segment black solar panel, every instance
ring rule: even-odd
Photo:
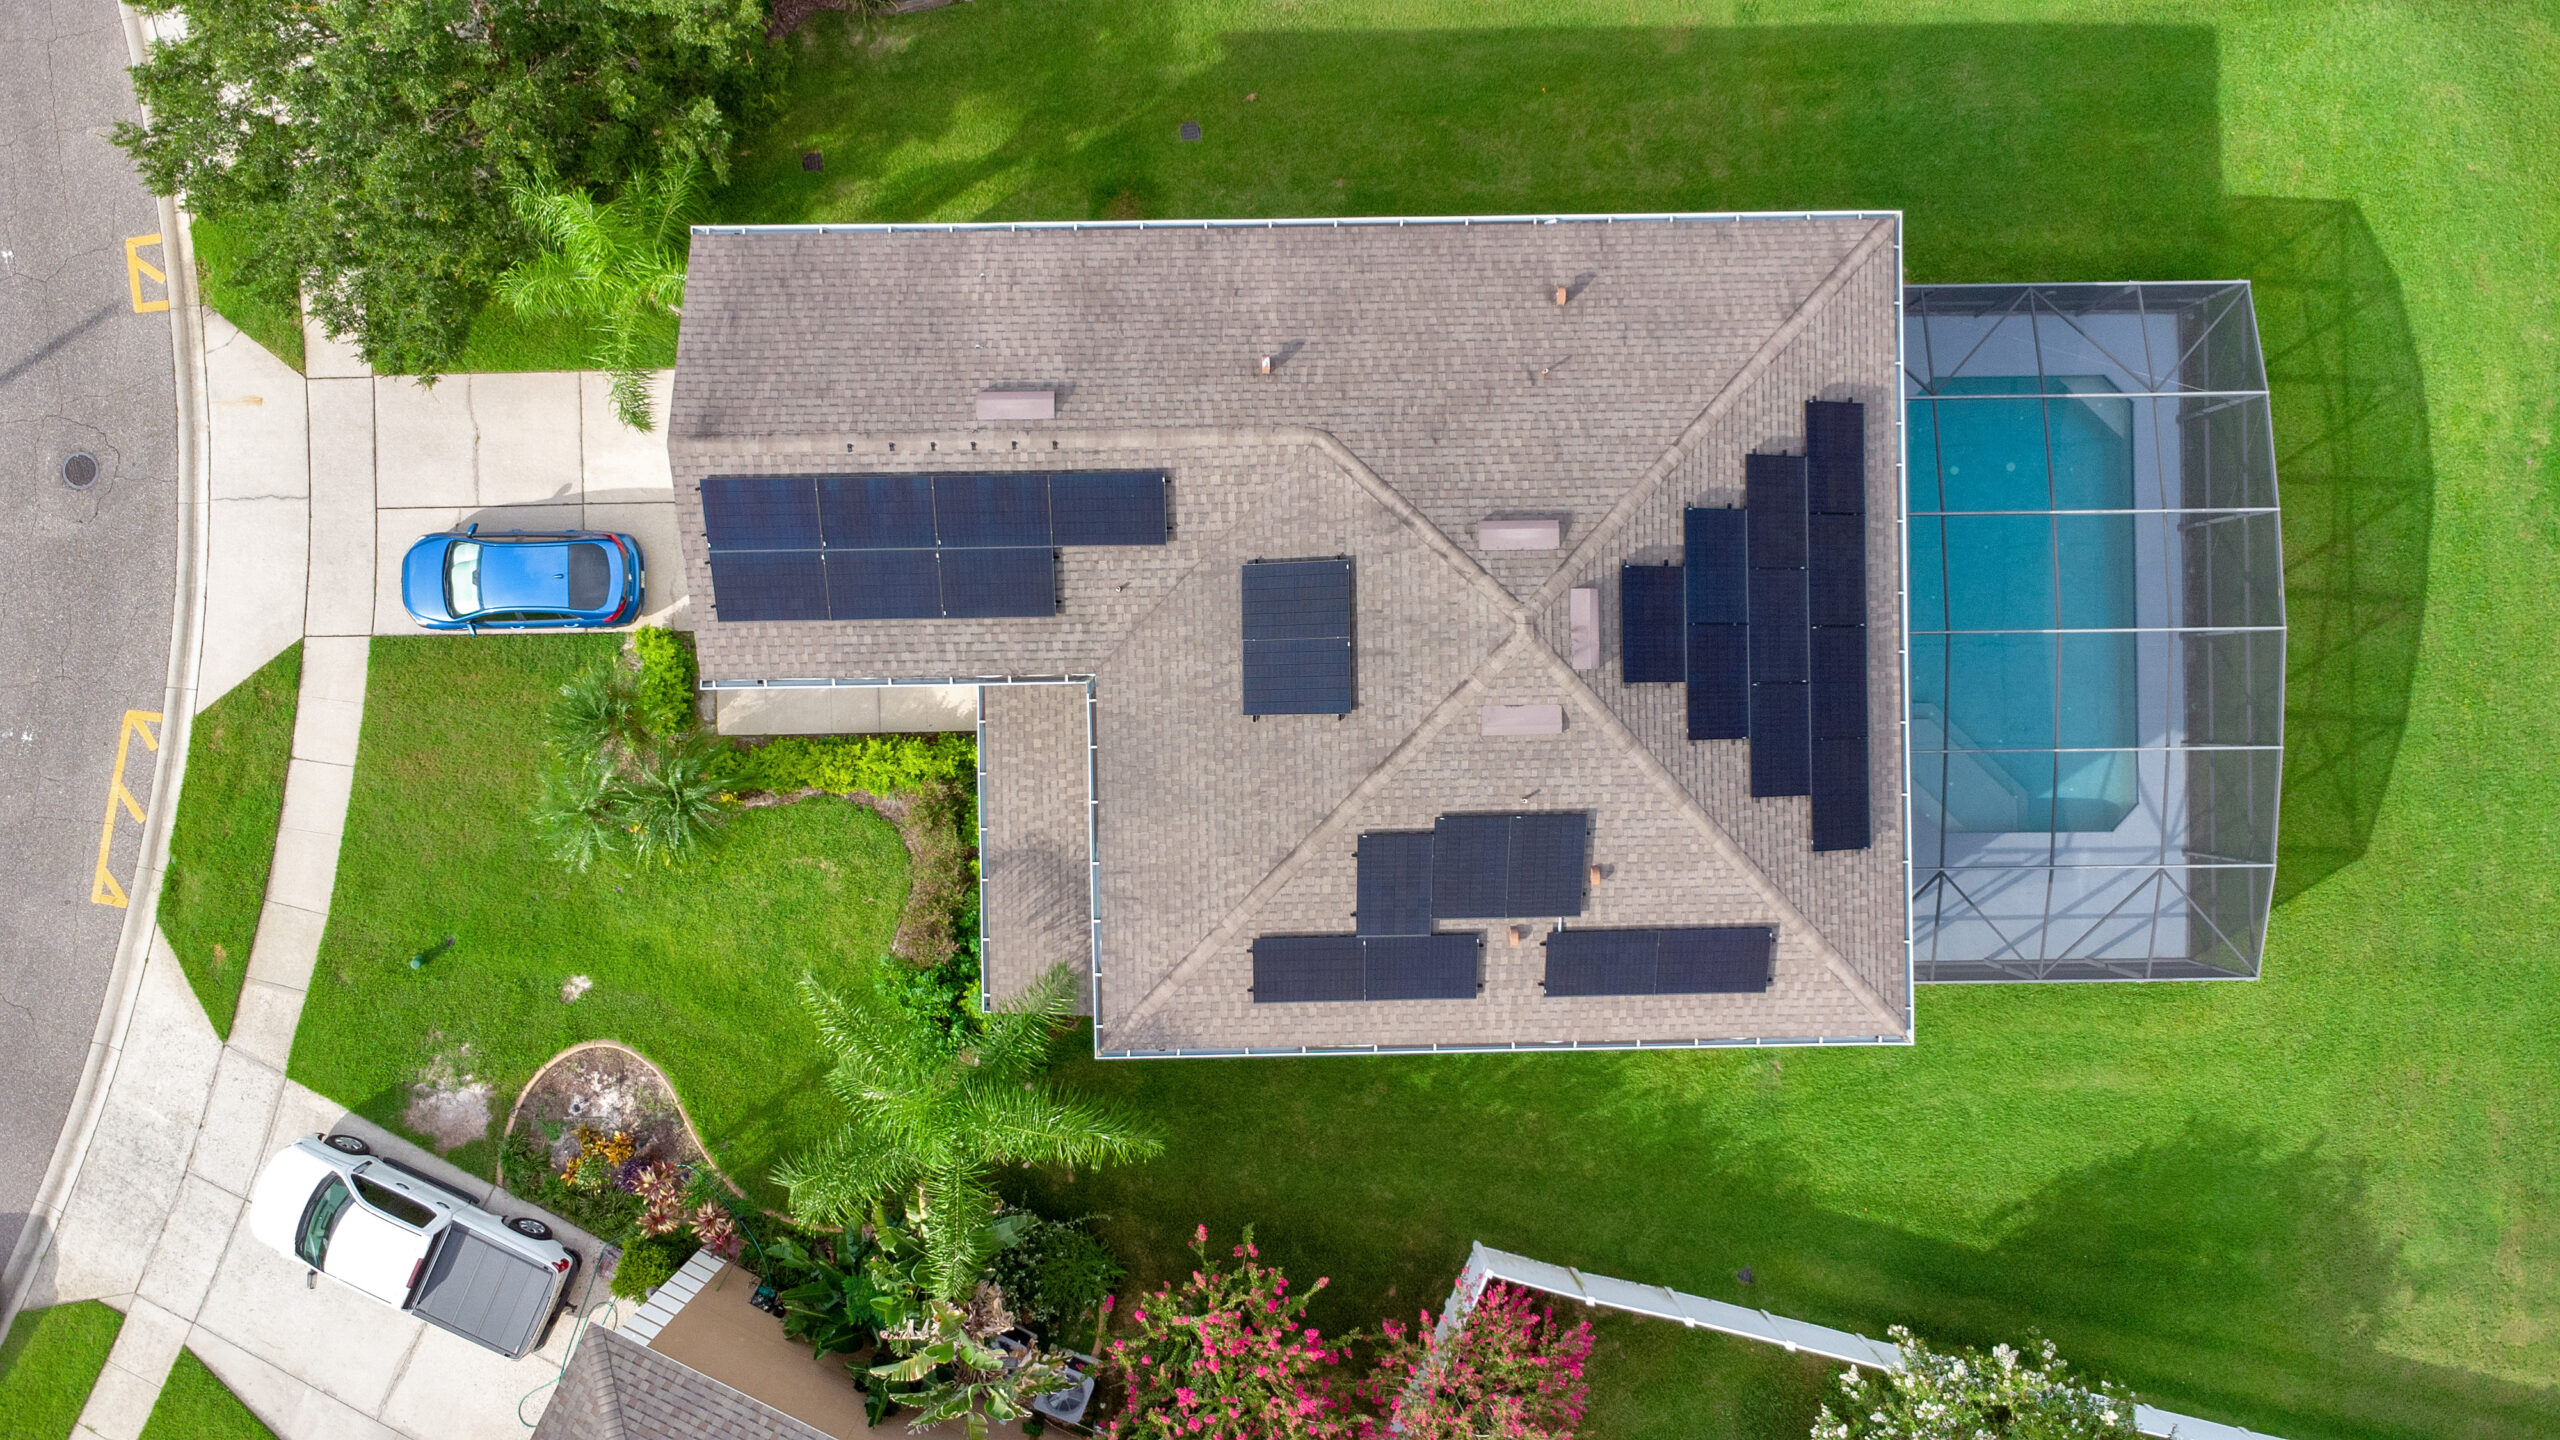
[[[1616,995],[1640,995],[1656,993],[1658,938],[1652,930],[1555,930],[1545,940],[1545,994],[1551,998]]]
[[[1863,517],[1823,514],[1809,516],[1807,580],[1810,623],[1816,626],[1864,625],[1867,618],[1865,571],[1865,522]]]
[[[1477,993],[1482,936],[1473,932],[1462,933],[1369,938],[1359,941],[1365,964],[1366,998],[1373,1001],[1429,999],[1473,999]]]
[[[1862,627],[1821,627],[1811,631],[1813,664],[1810,688],[1811,735],[1817,739],[1868,734],[1866,630]]]
[[[1755,797],[1806,795],[1809,791],[1809,720],[1807,686],[1802,683],[1754,684],[1751,697],[1750,793]]]
[[[1748,520],[1745,510],[1690,508],[1684,516],[1684,556],[1686,580],[1686,621],[1691,624],[1739,624],[1747,622],[1749,594],[1746,585]]]
[[[1248,563],[1242,567],[1243,705],[1245,714],[1341,714],[1353,709],[1355,698],[1352,561],[1346,559]]]
[[[1809,401],[1805,405],[1809,510],[1815,513],[1859,515],[1865,512],[1865,417],[1862,403]]]
[[[940,590],[934,551],[927,549],[833,551],[825,554],[828,619],[849,620],[932,618],[941,616]]]
[[[1168,537],[1168,486],[1163,471],[1062,473],[1049,476],[1049,499],[1055,545],[1163,545]]]
[[[1433,833],[1427,832],[1372,832],[1360,835],[1356,858],[1357,876],[1355,930],[1364,936],[1428,934],[1432,929],[1431,896]]]
[[[1754,684],[1800,682],[1807,678],[1808,644],[1804,571],[1755,569],[1750,572],[1750,677]]]
[[[1743,739],[1749,736],[1748,627],[1738,624],[1689,626],[1687,647],[1689,674],[1686,690],[1687,737],[1692,741],[1712,739]]]
[[[1764,993],[1773,978],[1774,928],[1761,926],[1700,928],[1667,928],[1658,932],[1660,943],[1657,994]]]
[[[799,620],[829,619],[828,593],[821,552],[814,550],[788,551],[714,551],[709,556],[713,580],[713,614],[723,622]]]
[[[1508,860],[1508,903],[1502,914],[1520,916],[1560,916],[1582,914],[1587,891],[1590,821],[1588,812],[1525,813],[1512,818]]]
[[[821,476],[816,482],[823,540],[829,549],[930,549],[935,544],[931,477],[919,475]]]
[[[1042,546],[1021,548],[946,548],[939,553],[941,613],[948,617],[1044,617],[1056,614],[1057,589],[1054,551]]]
[[[1441,918],[1501,916],[1513,913],[1506,908],[1509,877],[1510,816],[1504,815],[1442,815],[1436,823],[1432,857],[1432,914]]]
[[[938,542],[942,548],[1045,548],[1052,544],[1047,475],[1012,473],[971,475],[937,475],[932,478],[934,518]]]
[[[1349,935],[1331,936],[1261,936],[1252,944],[1253,998],[1256,1003],[1351,1001],[1363,999],[1368,989],[1359,939]]]
[[[756,476],[712,476],[701,482],[708,550],[815,550],[821,543],[815,484],[810,477]]]
[[[1803,457],[1755,454],[1745,456],[1745,478],[1749,563],[1753,568],[1791,568],[1803,565],[1805,557],[1805,462]]]
[[[1621,568],[1621,652],[1625,684],[1676,683],[1685,677],[1682,649],[1683,601],[1683,569],[1676,566],[1625,566]]]
[[[1811,848],[1817,851],[1864,849],[1872,844],[1868,738],[1863,734],[1814,740],[1811,787]]]

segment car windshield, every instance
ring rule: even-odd
[[[346,1185],[332,1176],[306,1207],[296,1239],[296,1254],[314,1268],[323,1267],[330,1238],[353,1198]]]
[[[473,614],[482,608],[480,588],[480,558],[482,547],[478,542],[462,541],[453,545],[448,554],[446,581],[448,613],[457,617]]]

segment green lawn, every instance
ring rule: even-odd
[[[1294,1271],[1335,1275],[1328,1324],[1437,1301],[1471,1239],[1875,1332],[1899,1319],[1953,1343],[2054,1335],[2068,1355],[2178,1408],[2294,1437],[2547,1435],[2560,1427],[2559,987],[2560,725],[2549,617],[2560,609],[2560,149],[2560,33],[2544,7],[1925,0],[1591,0],[987,0],[867,27],[821,19],[782,116],[750,141],[715,219],[770,222],[1900,206],[1912,281],[2246,277],[2259,282],[2285,493],[2292,639],[2281,903],[2258,984],[1926,991],[1913,1050],[1069,1065],[1072,1080],[1144,1106],[1171,1132],[1158,1165],[1034,1187],[1104,1223],[1152,1277],[1178,1262],[1190,1224],[1251,1222]],[[1756,1359],[1629,1340],[1647,1397],[1602,1405],[1601,1434],[1688,1434]],[[1801,1435],[1801,1407],[1776,1406],[1735,1433]]]
[[[218,221],[196,218],[191,221],[190,232],[200,299],[268,351],[298,371],[305,369],[306,359],[298,296],[277,295],[240,280],[236,270],[255,245],[255,236]]]
[[[414,1081],[431,1074],[489,1082],[497,1118],[538,1064],[572,1043],[603,1037],[629,1043],[665,1067],[722,1165],[749,1182],[832,1120],[810,1097],[824,1065],[793,988],[804,969],[827,975],[885,952],[907,892],[906,853],[893,827],[867,809],[826,800],[745,813],[686,866],[632,870],[610,862],[580,876],[548,859],[527,820],[542,762],[542,711],[559,683],[621,643],[617,636],[378,639],[373,643],[363,735],[328,927],[289,1065],[292,1078],[399,1129]],[[559,994],[572,974],[591,976],[593,989],[570,1005]],[[454,1158],[485,1169],[490,1147],[475,1142]],[[406,962],[450,936],[455,943],[414,972]]]
[[[278,830],[297,708],[302,646],[296,642],[197,716],[189,739],[183,791],[171,834],[169,866],[159,904],[158,921],[217,1034],[227,1036],[234,1017],[263,902]]]
[[[275,1440],[274,1434],[190,1351],[180,1351],[141,1435],[141,1440]]]
[[[0,1440],[64,1440],[72,1431],[120,1330],[124,1316],[102,1303],[87,1301],[19,1313],[0,1347]]]

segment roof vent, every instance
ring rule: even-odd
[[[1598,593],[1596,587],[1576,587],[1569,592],[1569,664],[1576,671],[1596,671],[1600,662],[1600,646]]]
[[[1556,517],[1539,518],[1490,518],[1480,521],[1477,527],[1477,548],[1487,551],[1553,551],[1561,546],[1561,522]]]
[[[1047,420],[1055,417],[1055,391],[1047,389],[1027,389],[1009,390],[989,389],[977,393],[975,411],[977,420]]]
[[[1482,734],[1488,736],[1512,736],[1555,735],[1563,733],[1565,726],[1563,707],[1559,704],[1520,704],[1516,705],[1490,705],[1482,707]]]

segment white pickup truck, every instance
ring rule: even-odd
[[[249,1229],[259,1241],[333,1279],[512,1359],[539,1348],[580,1265],[579,1255],[556,1241],[545,1222],[525,1215],[501,1220],[458,1191],[386,1157],[376,1157],[358,1136],[336,1134],[303,1139],[272,1157],[256,1179],[249,1200]]]

